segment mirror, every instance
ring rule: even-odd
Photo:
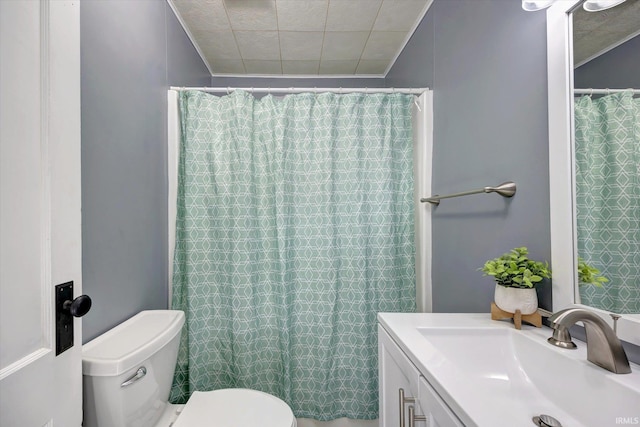
[[[580,231],[578,224],[587,222],[577,208],[579,196],[573,191],[578,186],[574,152],[580,156],[581,147],[574,151],[574,139],[582,130],[574,127],[574,77],[578,85],[587,84],[579,74],[603,60],[607,55],[598,55],[589,61],[584,62],[589,56],[576,62],[578,70],[574,76],[572,19],[575,11],[581,8],[582,0],[557,1],[547,12],[548,91],[549,105],[549,158],[551,241],[553,281],[553,311],[589,303],[587,308],[598,313],[607,323],[612,324],[610,314],[613,310],[599,308],[598,294],[589,299],[581,295],[581,288],[594,285],[578,286],[578,256],[582,257],[584,248],[593,245],[588,231]],[[633,313],[624,313],[618,322],[618,336],[624,340],[640,346],[640,315],[633,309]],[[594,89],[585,99],[591,101],[607,97],[606,88],[624,88],[632,85],[619,86],[610,83],[592,84],[576,89]],[[617,263],[617,259],[599,258],[585,253],[585,259],[596,268],[600,268],[605,275],[612,274],[606,267]],[[611,17],[613,9],[587,16],[593,23]],[[618,253],[635,256],[635,266],[640,256],[630,248],[618,247]],[[637,275],[630,280],[638,297],[639,279]],[[620,17],[633,21],[637,27],[639,20],[631,18],[627,12]],[[639,0],[627,0],[625,4],[638,6]],[[581,28],[579,13],[575,13],[577,28]],[[601,68],[609,71],[614,67],[605,64]],[[590,198],[586,205],[593,209],[593,203]],[[596,93],[595,89],[604,89],[602,94]],[[608,287],[613,281],[613,276],[611,280],[603,285]],[[608,244],[613,245],[615,239],[610,238]],[[580,50],[580,42],[576,42],[576,48]],[[606,186],[601,193],[608,194]],[[581,36],[594,30],[584,31]]]
[[[640,9],[640,0],[628,0],[612,8],[590,13],[580,6],[572,12],[573,84],[574,93],[573,126],[576,228],[577,251],[580,262],[577,268],[586,274],[578,277],[578,303],[620,314],[640,314],[640,177],[639,173],[640,155],[639,126],[640,120]],[[603,278],[589,282],[590,267],[602,272]]]

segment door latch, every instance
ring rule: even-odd
[[[73,317],[79,317],[83,316],[90,310],[92,302],[90,297],[85,294],[73,299],[73,281],[55,286],[56,328],[56,356],[74,346],[74,336]]]

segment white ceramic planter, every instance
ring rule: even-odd
[[[538,300],[535,288],[516,288],[500,286],[496,284],[495,288],[494,303],[501,309],[510,313],[515,313],[517,309],[524,315],[531,314],[537,311],[538,305]]]

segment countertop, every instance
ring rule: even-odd
[[[506,383],[505,391],[511,395],[497,396],[485,393],[480,389],[473,390],[473,384],[465,384],[466,376],[464,372],[451,372],[451,365],[445,370],[446,361],[442,353],[419,333],[418,328],[450,328],[509,329],[539,342],[567,358],[574,359],[576,363],[587,364],[587,370],[593,369],[621,384],[634,390],[640,390],[640,366],[631,363],[632,373],[619,375],[607,371],[587,361],[586,344],[578,341],[578,350],[566,350],[555,347],[546,343],[547,338],[551,336],[553,330],[547,327],[538,328],[523,323],[521,331],[516,331],[511,321],[492,321],[489,313],[457,313],[453,314],[435,313],[380,313],[377,318],[379,322],[432,386],[447,403],[466,426],[491,426],[520,427],[533,426],[532,417],[544,413],[561,418],[564,427],[590,426],[565,413],[545,397],[545,389],[533,396],[516,396],[522,389],[509,383],[508,378],[499,378]],[[636,407],[630,407],[628,413],[616,414],[620,417],[630,417],[631,421],[640,417],[640,399]],[[554,378],[550,378],[548,387],[554,387]],[[620,423],[612,419],[610,425],[615,426]],[[474,352],[474,348],[468,348],[468,352]]]

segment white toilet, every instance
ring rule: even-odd
[[[83,346],[83,373],[84,427],[248,427],[296,427],[295,417],[287,404],[274,396],[259,391],[244,389],[229,389],[193,393],[186,405],[169,404],[168,399],[176,363],[181,330],[185,320],[183,312],[171,310],[153,310],[141,312]]]

